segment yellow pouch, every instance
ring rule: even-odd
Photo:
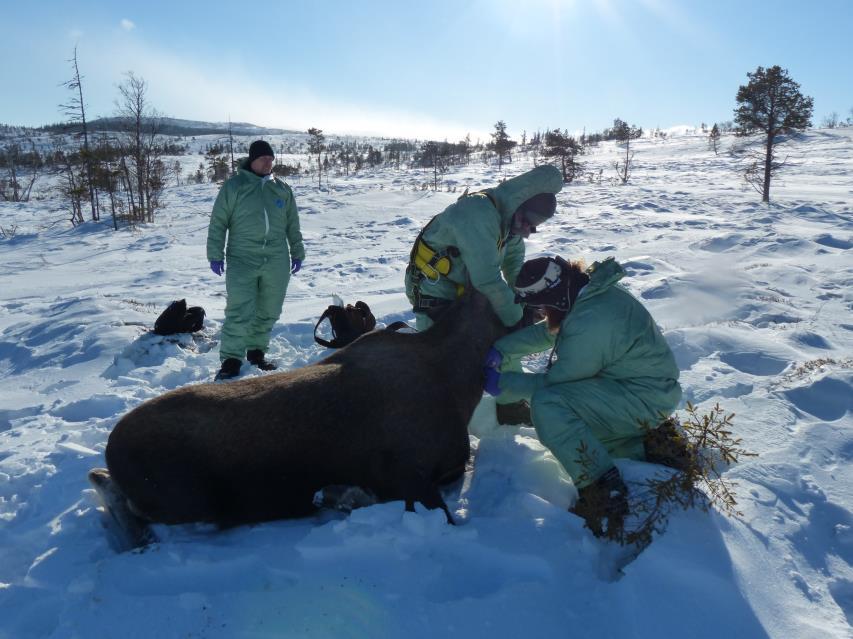
[[[437,253],[421,239],[417,243],[414,259],[415,266],[426,278],[434,282],[438,280],[440,276],[447,276],[451,269],[452,264],[448,256],[437,257]]]

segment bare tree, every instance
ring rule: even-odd
[[[38,177],[41,164],[41,158],[31,137],[27,138],[32,150],[28,153],[23,152],[18,144],[10,144],[0,153],[0,157],[4,158],[7,172],[7,177],[0,181],[0,198],[7,201],[20,202],[25,202],[29,200],[32,189]],[[27,184],[23,183],[22,165],[27,167],[29,171]]]
[[[228,138],[230,157],[230,161],[228,175],[233,175],[236,170],[236,165],[234,155],[234,142],[232,124],[229,113],[228,120]]]
[[[114,229],[118,231],[118,218],[125,214],[125,204],[120,187],[122,175],[119,160],[121,156],[120,145],[104,131],[99,137],[95,139],[96,143],[92,151],[94,172],[93,179],[96,190],[107,194]]]
[[[806,129],[811,123],[813,99],[802,94],[799,85],[788,76],[788,72],[777,65],[766,69],[760,66],[753,73],[747,73],[749,80],[748,84],[740,86],[736,98],[738,106],[734,111],[738,135],[745,136],[760,132],[764,137],[764,152],[763,167],[756,161],[744,172],[745,179],[761,193],[763,202],[769,202],[771,178],[784,162],[777,162],[774,150],[778,136]]]
[[[64,138],[59,137],[53,141],[54,149],[53,156],[59,164],[62,180],[59,185],[59,191],[70,205],[71,209],[71,215],[69,220],[74,227],[83,223],[82,204],[87,192],[84,171],[81,164],[74,160],[74,151],[67,146]]]
[[[349,168],[352,161],[352,153],[349,142],[343,144],[340,155],[340,158],[344,165],[345,169],[345,175],[349,177]]]
[[[840,123],[840,118],[838,113],[833,111],[829,114],[823,118],[822,125],[824,128],[828,128],[833,129],[838,127]]]
[[[321,189],[322,164],[321,159],[321,155],[325,148],[324,141],[326,140],[321,130],[313,127],[308,129],[307,133],[309,134],[309,154],[317,154],[318,180],[318,189]]]
[[[127,71],[125,80],[118,87],[120,96],[117,105],[118,113],[125,125],[125,153],[122,159],[122,167],[127,187],[132,190],[135,186],[136,194],[135,200],[132,196],[130,209],[134,220],[144,222],[153,222],[155,212],[161,205],[160,197],[170,168],[160,160],[164,149],[158,145],[161,117],[148,102],[146,81],[132,73]]]
[[[85,104],[82,87],[82,77],[79,70],[77,51],[77,46],[75,45],[72,58],[67,61],[71,64],[73,71],[72,78],[62,84],[71,91],[71,97],[68,103],[60,105],[62,112],[68,116],[70,122],[81,126],[81,131],[83,146],[80,156],[85,168],[85,183],[91,210],[92,221],[100,220],[99,204],[93,178],[93,160],[89,145],[89,138]]]
[[[125,157],[122,158],[123,169],[128,186],[131,187],[131,211],[134,219],[141,221],[146,220],[145,211],[144,186],[146,182],[143,142],[143,131],[145,119],[148,114],[148,109],[146,92],[147,86],[145,81],[129,70],[126,74],[126,80],[118,85],[120,96],[117,106],[119,115],[124,119],[129,143],[127,147],[132,157],[136,190],[136,200],[133,199],[132,190],[131,170]]]

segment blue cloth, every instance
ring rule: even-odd
[[[500,392],[499,384],[501,375],[495,368],[484,368],[485,379],[484,390],[489,394],[493,396],[498,396]]]
[[[501,366],[503,358],[502,354],[496,348],[492,347],[488,352],[484,364],[485,368],[499,369]]]
[[[216,275],[221,276],[224,271],[224,260],[210,260],[210,268]]]
[[[298,258],[294,258],[291,263],[291,274],[294,274],[301,270],[303,260]]]

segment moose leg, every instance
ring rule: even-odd
[[[146,521],[140,517],[133,511],[132,506],[117,484],[111,477],[107,469],[100,468],[89,471],[88,479],[96,491],[104,507],[105,512],[113,523],[123,550],[143,547],[158,540]]]
[[[414,502],[420,502],[428,509],[442,508],[446,516],[448,524],[455,525],[455,522],[441,494],[437,483],[426,478],[423,473],[417,473],[404,479],[401,485],[406,505],[406,510],[414,512]]]

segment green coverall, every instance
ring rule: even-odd
[[[424,312],[419,312],[417,294],[453,301],[457,295],[457,285],[467,286],[469,277],[472,286],[486,296],[504,325],[513,326],[522,318],[522,307],[514,302],[515,294],[511,286],[519,272],[524,261],[524,245],[522,237],[510,235],[513,215],[523,202],[540,193],[558,193],[563,187],[562,175],[556,167],[545,164],[508,180],[498,186],[462,197],[430,221],[421,238],[435,251],[441,253],[453,247],[459,250],[458,257],[449,256],[453,267],[446,277],[441,276],[436,283],[421,277],[411,264],[405,275],[406,294],[414,309],[418,331],[428,328],[432,323]]]
[[[522,318],[523,308],[514,302],[515,293],[512,286],[524,262],[525,248],[522,237],[509,234],[514,213],[523,202],[540,193],[558,193],[563,187],[562,175],[556,166],[545,164],[510,179],[496,187],[462,197],[435,217],[424,230],[422,238],[434,251],[442,253],[454,246],[459,252],[458,258],[448,254],[453,266],[448,274],[434,282],[422,277],[411,263],[405,274],[406,294],[415,311],[416,327],[421,332],[433,324],[425,312],[418,312],[418,295],[453,301],[457,296],[457,285],[466,286],[470,277],[470,284],[488,298],[497,315],[506,326],[513,326]],[[512,362],[507,360],[505,370],[521,371],[520,357]],[[500,404],[514,403],[500,396],[495,401]]]
[[[291,258],[303,260],[305,255],[297,208],[291,188],[281,180],[272,176],[261,177],[251,171],[244,160],[236,174],[224,183],[215,201],[208,230],[207,257],[210,261],[226,259],[226,289],[227,297],[224,322],[221,335],[220,361],[230,358],[243,359],[247,350],[267,351],[272,327],[280,316],[290,276]]]
[[[521,356],[553,349],[550,365],[546,373],[504,372],[499,380],[500,398],[506,401],[530,399],[532,421],[542,444],[549,448],[567,471],[578,489],[590,484],[614,465],[610,456],[644,459],[642,422],[654,427],[675,409],[681,397],[678,368],[670,349],[651,316],[641,303],[617,282],[625,275],[622,268],[612,257],[591,266],[587,271],[590,281],[581,291],[555,336],[550,333],[545,321],[500,338],[494,346],[512,361]]]

